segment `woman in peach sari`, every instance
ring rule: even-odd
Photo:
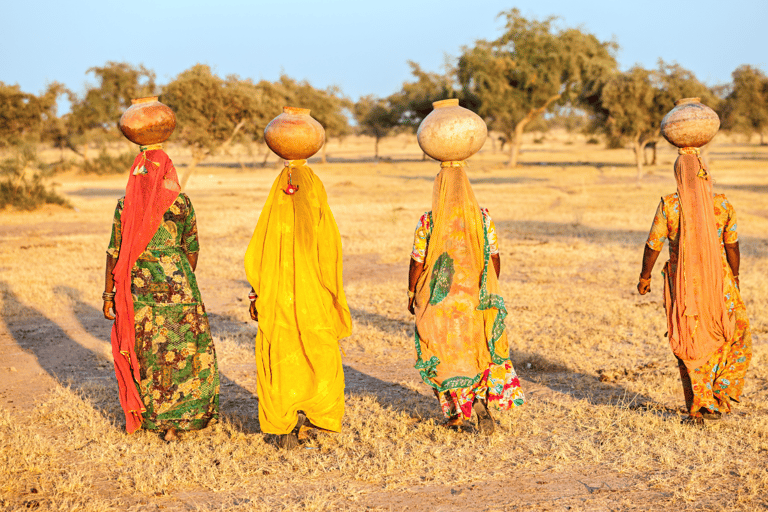
[[[740,257],[735,211],[724,194],[713,194],[711,177],[696,148],[681,148],[675,164],[677,193],[662,197],[645,247],[638,289],[640,295],[650,292],[651,273],[665,239],[669,239],[669,260],[664,267],[664,300],[668,324],[668,335],[673,352],[677,358],[688,414],[684,422],[703,425],[704,420],[716,420],[731,410],[731,402],[739,402],[743,390],[745,375],[751,359],[751,336],[746,309],[740,295],[738,278]]]
[[[409,273],[409,311],[416,316],[415,344],[417,359],[415,367],[420,371],[423,380],[432,387],[440,403],[448,428],[460,429],[474,409],[481,434],[491,434],[495,427],[488,408],[507,409],[524,404],[525,399],[517,376],[509,358],[509,347],[504,322],[507,313],[499,289],[498,277],[500,264],[494,226],[488,212],[479,207],[464,169],[464,162],[443,162],[433,188],[432,211],[425,213],[417,226]]]

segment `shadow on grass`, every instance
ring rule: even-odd
[[[104,354],[90,349],[81,344],[44,313],[21,302],[5,283],[0,282],[3,304],[2,316],[11,334],[19,346],[33,352],[42,368],[63,386],[67,386],[76,391],[93,404],[96,410],[116,428],[123,430],[125,426],[124,415],[119,403],[114,367],[111,359],[106,358]],[[54,288],[56,296],[69,297],[74,315],[84,330],[93,337],[104,341],[104,348],[110,350],[111,321],[104,319],[102,312],[82,300],[79,290],[64,286]],[[246,432],[259,432],[255,396],[220,372],[221,393],[220,398],[222,405],[226,404],[230,396],[250,397],[254,405],[246,411],[235,410],[231,415],[229,410],[222,414]],[[9,303],[15,303],[22,311],[18,320],[8,313]]]
[[[548,242],[553,241],[565,241],[573,239],[579,239],[589,243],[637,247],[640,255],[648,235],[647,231],[623,229],[605,229],[584,225],[579,222],[559,222],[526,220],[521,222],[501,220],[494,220],[498,232],[516,239],[530,239]],[[652,219],[652,215],[649,219],[649,226]]]

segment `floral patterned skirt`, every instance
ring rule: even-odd
[[[148,430],[175,428],[179,430],[195,430],[203,428],[218,418],[219,396],[219,379],[214,345],[211,336],[207,316],[201,304],[159,304],[151,305],[135,303],[136,352],[140,367],[140,381],[137,385],[145,407],[143,427]]]
[[[733,341],[725,344],[713,354],[705,364],[691,372],[679,358],[678,365],[680,372],[687,409],[692,417],[701,417],[700,409],[707,409],[711,412],[729,413],[731,409],[731,400],[738,402],[743,390],[745,375],[751,360],[752,354],[751,332],[745,308],[737,308],[735,312],[736,318],[736,324]]]
[[[491,363],[477,383],[471,387],[449,389],[443,392],[435,391],[445,418],[460,417],[465,420],[471,418],[473,402],[476,398],[487,401],[488,406],[500,410],[507,410],[525,404],[525,397],[518,377],[511,362],[506,360],[503,365]]]

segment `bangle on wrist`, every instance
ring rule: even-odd
[[[408,298],[414,298],[415,296],[415,291],[408,290]]]
[[[110,292],[104,291],[102,297],[103,301],[107,302],[108,301],[114,301],[115,296],[115,292]]]
[[[253,302],[254,301],[257,299],[257,294],[256,296],[255,292],[250,292],[248,296],[248,299]]]
[[[639,282],[643,284],[649,284],[651,281],[651,277],[645,278],[644,279],[641,273],[639,277]]]

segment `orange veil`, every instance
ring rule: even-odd
[[[678,265],[673,284],[669,279],[665,279],[665,304],[667,311],[669,339],[674,354],[682,360],[689,369],[695,369],[705,363],[711,354],[732,338],[735,327],[735,319],[729,317],[723,293],[722,250],[716,227],[713,205],[712,181],[706,167],[698,156],[697,148],[682,148],[675,164],[675,174],[680,205],[680,228]]]
[[[471,386],[478,382],[491,363],[502,364],[509,359],[509,349],[504,324],[506,311],[495,271],[489,271],[490,248],[486,243],[485,228],[481,212],[463,166],[451,166],[444,164],[434,182],[432,205],[433,226],[428,245],[424,269],[416,284],[416,339],[417,361],[416,368],[420,370],[423,380],[438,391]]]

